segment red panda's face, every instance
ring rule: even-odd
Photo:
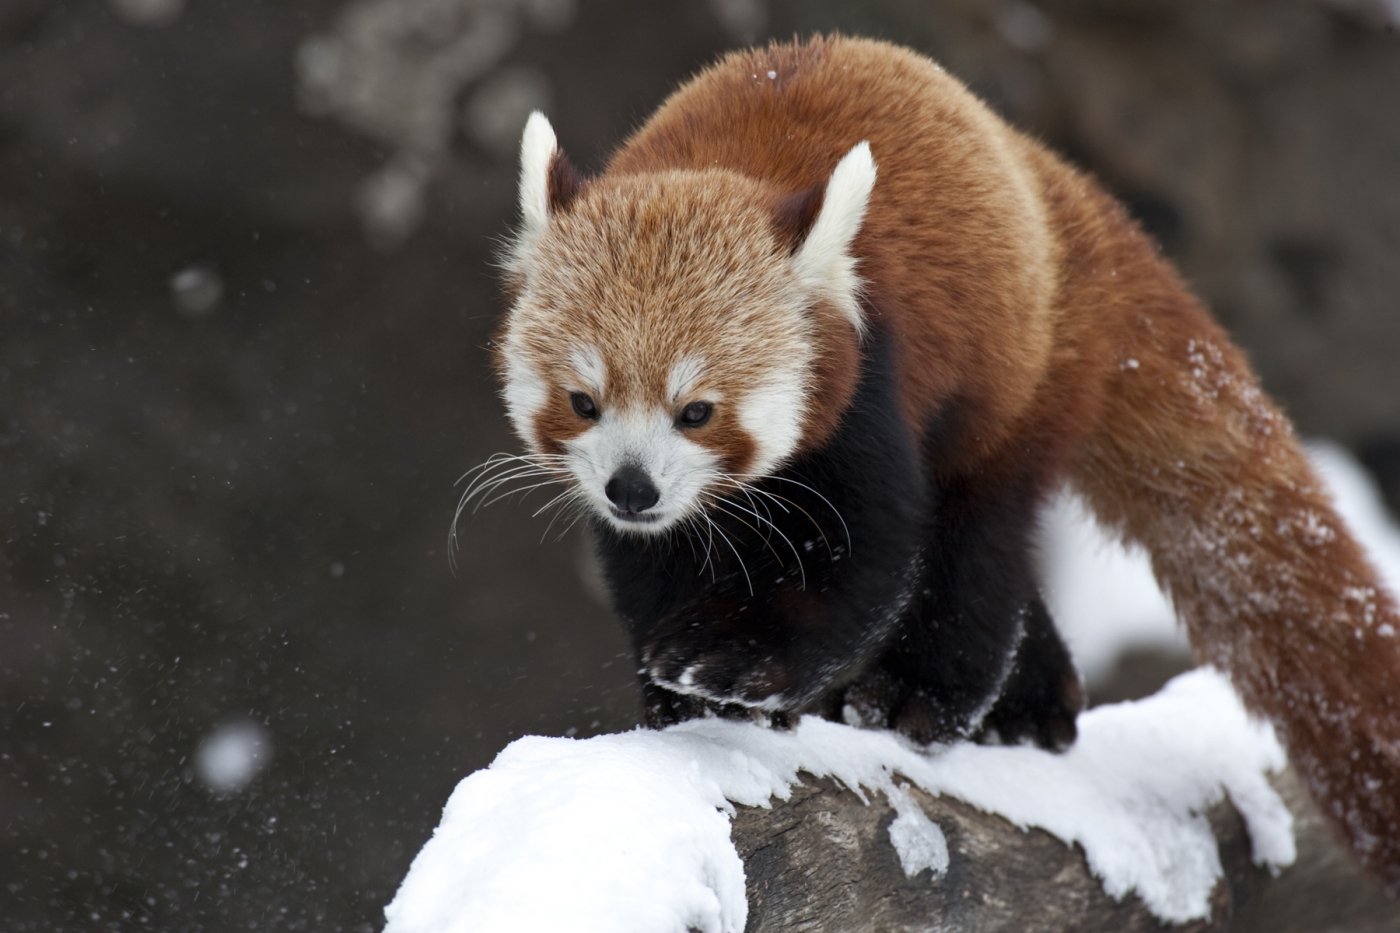
[[[703,511],[708,504],[777,469],[801,446],[819,356],[817,308],[840,319],[843,296],[830,294],[830,281],[846,287],[845,302],[854,308],[855,279],[845,249],[864,209],[864,195],[842,241],[813,260],[807,245],[796,250],[775,233],[772,193],[738,174],[713,170],[626,176],[593,182],[563,210],[551,211],[545,171],[554,152],[552,131],[538,114],[527,129],[521,187],[526,224],[509,260],[517,298],[499,338],[498,353],[505,401],[517,432],[541,466],[570,480],[574,495],[620,531],[659,532]],[[541,124],[549,136],[532,144]],[[809,241],[824,229],[819,217]]]
[[[584,195],[540,237],[503,335],[501,351],[507,404],[518,432],[531,450],[570,475],[578,493],[604,518],[625,530],[660,531],[703,508],[710,497],[736,492],[740,482],[765,475],[782,464],[800,444],[816,351],[811,318],[767,217],[741,179],[680,175],[630,180]]]

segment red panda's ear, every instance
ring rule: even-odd
[[[548,208],[549,214],[553,216],[563,212],[580,192],[586,183],[586,179],[570,162],[562,150],[556,148],[549,164],[547,178]]]
[[[556,138],[548,119],[536,110],[529,117],[522,137],[519,198],[522,220],[520,236],[523,246],[533,241],[547,228],[550,218],[566,208],[582,189],[584,180],[558,147]]]
[[[773,209],[773,226],[775,237],[787,256],[795,254],[806,238],[816,220],[822,204],[825,185],[816,185],[805,190],[781,196]]]
[[[853,147],[837,164],[826,184],[808,231],[789,261],[799,283],[811,298],[821,298],[834,302],[850,320],[859,332],[865,324],[859,305],[860,280],[855,272],[856,261],[849,250],[861,226],[876,178],[876,168],[868,143],[863,141]]]

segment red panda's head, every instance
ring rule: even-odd
[[[839,162],[826,186],[808,198],[810,208],[745,176],[721,169],[607,176],[582,185],[557,149],[553,132],[543,115],[534,114],[522,143],[521,204],[524,225],[507,259],[515,300],[498,340],[498,360],[508,412],[521,439],[549,470],[568,475],[578,495],[616,528],[631,531],[660,531],[703,508],[709,497],[734,492],[738,483],[768,475],[833,425],[840,411],[820,410],[848,397],[850,385],[833,395],[821,382],[853,383],[861,316],[855,262],[848,250],[864,214],[876,173],[868,146],[861,142]],[[841,374],[828,372],[839,358]]]

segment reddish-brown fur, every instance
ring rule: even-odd
[[[801,195],[824,184],[838,160],[860,140],[869,140],[879,176],[853,251],[867,288],[866,308],[897,337],[904,417],[917,433],[956,401],[955,456],[941,468],[994,483],[1005,466],[1035,458],[1049,479],[1065,477],[1088,499],[1102,522],[1147,548],[1201,658],[1226,670],[1251,709],[1273,720],[1306,782],[1358,855],[1395,892],[1400,884],[1400,613],[1335,513],[1282,416],[1260,393],[1245,360],[1119,206],[1088,180],[1006,125],[931,61],[884,43],[836,38],[733,54],[675,93],[578,198],[643,173],[724,168],[752,180],[753,196],[770,205],[778,240],[811,213]],[[837,314],[816,310],[818,397],[810,408],[803,445],[818,445],[847,407],[858,361],[856,335]]]

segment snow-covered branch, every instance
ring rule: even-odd
[[[1293,815],[1298,854],[1295,863],[1276,875],[1253,862],[1250,838],[1244,819],[1227,799],[1210,808],[1205,815],[1217,841],[1222,874],[1210,894],[1210,915],[1178,925],[1165,923],[1135,894],[1114,900],[1091,871],[1082,852],[1042,830],[1025,830],[952,797],[934,797],[914,788],[910,794],[946,837],[950,855],[949,873],[939,878],[905,876],[888,841],[887,827],[896,814],[879,799],[867,805],[831,780],[811,781],[773,809],[741,808],[734,819],[733,840],[745,864],[748,886],[748,933],[813,930],[873,933],[894,930],[929,930],[1106,933],[1229,931],[1236,933],[1318,933],[1325,930],[1374,931],[1392,928],[1398,910],[1335,844],[1326,825],[1290,769],[1273,776],[1272,782]]]
[[[1304,884],[1271,877],[1295,862],[1294,816],[1267,776],[1283,767],[1283,754],[1268,728],[1249,719],[1225,680],[1209,668],[1183,675],[1148,700],[1099,708],[1082,715],[1080,740],[1062,756],[1034,748],[961,745],[925,753],[894,735],[807,718],[792,732],[712,719],[583,740],[533,737],[514,742],[486,769],[464,779],[447,803],[440,828],[419,855],[387,913],[387,933],[557,930],[733,933],[792,929],[1147,930],[1171,923],[1186,929],[1223,929],[1238,910]],[[1325,827],[1307,815],[1288,778],[1280,778],[1302,817],[1307,852],[1326,850]],[[1364,902],[1369,883],[1352,871],[1341,880],[1347,903]]]

